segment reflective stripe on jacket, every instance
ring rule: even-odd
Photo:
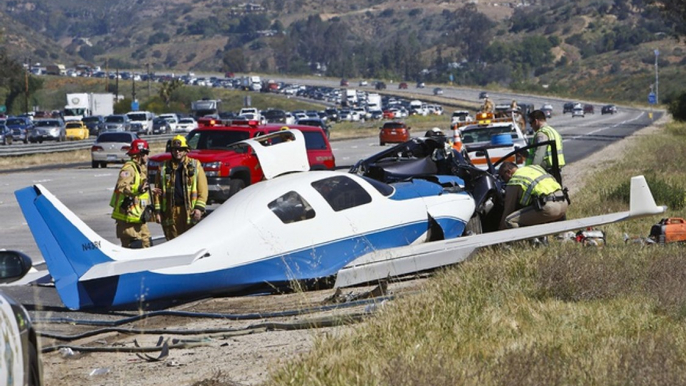
[[[204,210],[206,205],[205,198],[199,196],[198,191],[198,175],[202,172],[202,166],[197,160],[187,157],[182,161],[183,195],[185,201],[183,205],[186,209],[186,220],[189,225],[191,222],[191,213],[193,209],[198,208]],[[163,218],[162,225],[172,225],[175,219],[171,215],[171,208],[177,204],[174,204],[176,171],[171,159],[162,164],[158,173],[159,179],[159,187],[162,191],[161,200],[156,200],[155,205],[156,212],[166,214]]]
[[[550,126],[546,124],[537,131],[537,133],[542,133],[546,135],[549,140],[554,140],[557,148],[558,167],[562,168],[565,164],[565,161],[563,151],[562,139],[558,132]],[[548,145],[546,148],[545,156],[543,160],[544,164],[543,166],[547,168],[553,167],[553,161],[552,146]],[[528,156],[525,165],[532,165],[536,152],[536,148],[530,148]],[[533,145],[535,137],[531,140]]]
[[[554,177],[549,174],[541,167],[537,165],[519,167],[509,180],[507,185],[518,185],[523,189],[523,193],[520,199],[520,205],[525,206],[529,206],[532,202],[532,198],[542,196],[547,196],[557,191],[562,189],[560,184],[556,181]]]
[[[140,194],[139,189],[141,182],[141,169],[135,161],[127,161],[121,170],[123,171],[126,169],[132,170],[133,182],[131,186],[132,195],[128,195],[118,189],[119,181],[116,186],[110,201],[110,206],[113,207],[112,218],[129,223],[142,223],[141,216],[145,207],[149,202],[150,198],[148,190]]]

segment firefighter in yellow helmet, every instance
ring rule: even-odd
[[[121,241],[122,246],[128,248],[151,247],[151,235],[146,222],[152,219],[152,214],[149,207],[150,201],[149,185],[147,178],[147,159],[149,152],[149,147],[147,142],[141,139],[137,139],[132,142],[127,154],[132,158],[122,166],[109,204],[113,208],[112,217],[116,222],[116,235]]]
[[[507,183],[505,191],[504,209],[500,224],[500,229],[515,228],[552,222],[562,219],[565,215],[569,204],[567,193],[552,175],[548,174],[542,167],[537,165],[525,166],[520,168],[512,162],[504,162],[499,168],[498,173],[501,180]]]
[[[170,146],[171,159],[162,164],[156,176],[155,184],[156,192],[160,195],[155,198],[155,210],[157,221],[161,223],[166,239],[170,240],[179,236],[202,219],[208,197],[208,189],[207,178],[200,162],[187,156],[190,149],[184,136],[178,135],[172,139]]]

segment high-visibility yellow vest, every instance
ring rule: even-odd
[[[558,165],[561,169],[565,164],[565,160],[563,154],[562,139],[558,132],[548,125],[545,125],[537,131],[543,133],[548,137],[548,140],[554,140],[557,148]],[[548,145],[546,149],[546,154],[543,160],[548,167],[553,167],[553,159],[552,146]],[[530,148],[528,156],[525,165],[531,165],[535,156],[536,148]],[[531,141],[532,145],[535,138],[534,136]]]
[[[537,165],[519,167],[508,182],[508,185],[517,185],[521,187],[523,191],[520,201],[521,206],[529,206],[532,202],[532,198],[542,196],[547,196],[557,191],[562,189],[560,184],[556,181],[554,177],[549,174],[541,167]]]
[[[120,220],[129,223],[142,223],[141,216],[145,207],[149,202],[150,197],[148,191],[138,194],[137,193],[142,180],[139,166],[133,161],[128,161],[125,165],[130,165],[134,171],[134,182],[132,186],[132,191],[136,193],[133,195],[137,198],[137,202],[134,202],[133,197],[127,197],[124,193],[117,190],[114,191],[110,201],[110,206],[113,207],[112,218],[116,220]]]

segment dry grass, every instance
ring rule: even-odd
[[[552,242],[548,248],[488,248],[470,261],[443,271],[430,280],[422,293],[412,297],[400,299],[385,307],[363,327],[348,337],[333,337],[319,341],[313,350],[273,375],[268,384],[351,385],[527,385],[534,384],[557,385],[586,384],[629,385],[669,385],[686,383],[686,323],[686,256],[681,245],[642,247],[636,244],[623,244],[622,232],[647,236],[650,225],[658,220],[651,217],[603,228],[608,234],[609,244],[603,248],[584,247],[577,243]],[[654,171],[655,177],[675,184],[686,177],[679,168],[686,160],[684,136],[674,135],[684,130],[673,125],[648,139],[639,142],[628,152],[632,157],[590,178],[593,182],[581,190],[573,204],[575,217],[601,211],[623,210],[629,204],[618,199],[608,200],[607,194],[632,175]],[[673,150],[671,163],[658,166],[657,148]]]

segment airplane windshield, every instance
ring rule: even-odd
[[[285,224],[297,222],[313,218],[315,217],[315,211],[306,200],[295,191],[290,191],[268,204],[269,209]]]

